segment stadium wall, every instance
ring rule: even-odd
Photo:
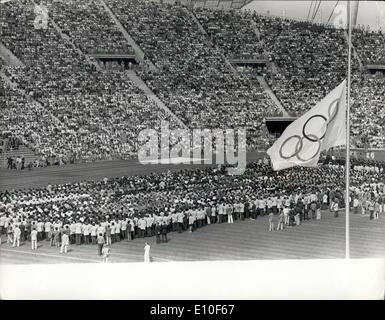
[[[354,159],[364,160],[385,161],[385,150],[383,149],[366,149],[352,148],[351,151],[351,157]],[[344,158],[346,157],[346,153],[345,149],[339,149],[337,150],[333,150],[332,154],[336,157],[339,158]]]

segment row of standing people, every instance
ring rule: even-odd
[[[206,225],[217,223],[232,223],[236,220],[255,219],[259,216],[269,215],[269,230],[274,222],[274,217],[279,216],[277,226],[290,225],[299,225],[301,221],[310,219],[309,217],[320,219],[322,209],[330,208],[336,217],[340,208],[338,199],[334,199],[329,205],[327,196],[314,196],[277,199],[257,200],[245,203],[239,202],[232,204],[228,202],[216,203],[212,205],[203,205],[198,208],[177,212],[172,210],[165,214],[153,214],[100,221],[88,221],[82,217],[71,222],[58,219],[39,219],[35,220],[20,218],[13,219],[7,214],[0,217],[0,235],[7,233],[7,241],[17,247],[20,242],[35,240],[33,234],[36,233],[36,243],[43,240],[49,241],[51,246],[56,246],[62,242],[63,233],[68,233],[68,245],[98,244],[98,236],[102,235],[106,245],[125,240],[156,236],[158,243],[167,241],[167,232],[182,232],[187,231],[192,232]],[[362,213],[369,212],[371,219],[378,219],[378,214],[385,211],[385,205],[375,200],[359,200],[355,197],[350,204],[355,214],[361,207]]]

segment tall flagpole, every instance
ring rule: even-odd
[[[346,192],[345,207],[346,215],[345,213],[346,223],[346,228],[345,251],[345,258],[350,260],[350,248],[349,217],[350,212],[349,203],[349,196],[350,174],[350,102],[351,80],[351,50],[352,28],[351,5],[350,0],[347,1],[348,11],[348,70],[347,93],[347,101],[346,124],[346,185]]]

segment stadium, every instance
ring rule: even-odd
[[[366,4],[355,4],[355,22],[351,35],[350,174],[349,204],[345,200],[345,147],[336,147],[320,154],[317,166],[299,166],[275,171],[267,153],[288,126],[314,107],[347,77],[349,35],[344,20],[336,14],[343,1],[316,1],[307,1],[303,18],[289,17],[288,10],[277,14],[259,8],[258,1],[164,0],[1,0],[0,72],[1,133],[0,140],[0,264],[50,264],[61,263],[142,262],[145,242],[151,247],[150,262],[300,259],[335,259],[345,257],[345,207],[350,207],[350,257],[355,258],[384,258],[385,248],[385,4],[374,0],[378,16],[370,27],[359,22]],[[234,165],[215,148],[214,162],[206,161],[204,150],[191,148],[190,130],[234,132],[234,146],[245,150],[247,166],[241,174],[229,174],[228,169]],[[139,159],[144,142],[139,138],[143,132],[161,132],[166,123],[176,151],[165,163],[157,160],[144,164]],[[179,139],[179,132],[187,132],[187,139]],[[211,143],[215,147],[221,144],[217,136]],[[239,128],[245,128],[244,139],[240,133]],[[161,146],[161,137],[155,144]]]

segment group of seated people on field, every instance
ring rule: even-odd
[[[52,185],[46,187],[9,190],[0,193],[0,225],[2,232],[12,234],[13,227],[23,225],[26,236],[35,228],[41,241],[44,237],[50,239],[53,232],[67,225],[71,240],[77,243],[93,243],[96,235],[100,233],[117,241],[123,238],[132,239],[136,237],[154,236],[157,226],[164,225],[167,232],[174,231],[191,231],[212,223],[232,223],[237,219],[256,219],[260,216],[269,215],[273,218],[287,208],[288,219],[284,220],[290,225],[298,225],[309,215],[314,216],[316,209],[331,207],[335,214],[344,206],[344,180],[339,178],[344,175],[344,167],[336,162],[325,163],[315,168],[298,167],[277,172],[273,172],[270,164],[264,160],[250,164],[243,175],[230,176],[225,167],[209,167],[192,170],[185,170],[117,178]],[[364,208],[365,213],[384,212],[385,198],[384,182],[385,172],[384,164],[379,164],[356,162],[351,169],[351,183],[350,206],[356,208]]]

